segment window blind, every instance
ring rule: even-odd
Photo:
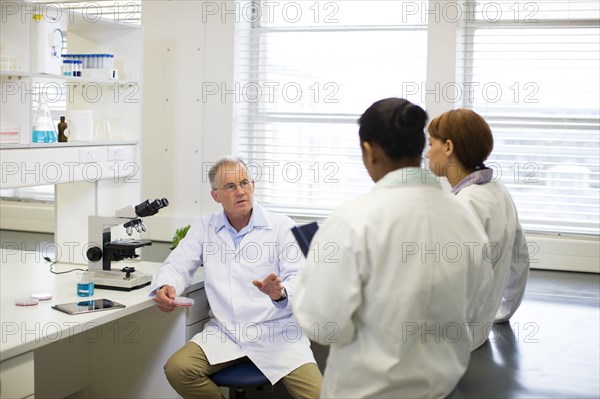
[[[468,15],[462,30],[462,56],[458,61],[465,90],[463,104],[483,115],[490,124],[494,135],[495,145],[489,163],[509,189],[515,201],[522,223],[527,230],[560,234],[575,234],[598,235],[600,231],[599,165],[600,159],[600,4],[597,0],[489,1],[476,0],[467,4]]]
[[[343,202],[370,190],[374,185],[363,167],[359,144],[357,120],[362,112],[376,100],[399,95],[405,83],[420,85],[425,82],[427,41],[426,19],[422,14],[405,12],[415,2],[395,1],[357,1],[265,2],[255,1],[247,4],[253,7],[249,17],[237,24],[235,87],[229,88],[239,95],[236,99],[234,144],[236,152],[247,160],[256,181],[254,198],[271,209],[299,218],[317,219],[324,217]]]

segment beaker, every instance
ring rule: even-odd
[[[94,131],[94,139],[98,141],[107,141],[112,140],[112,133],[110,123],[110,112],[97,112],[94,120],[95,124]]]
[[[57,141],[57,136],[49,109],[47,103],[43,101],[40,101],[33,123],[32,136],[32,143],[51,143]]]
[[[94,292],[94,272],[90,271],[77,272],[77,296],[82,297],[88,297],[93,296]]]

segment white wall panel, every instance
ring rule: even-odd
[[[206,11],[203,1],[152,1],[143,3],[142,23],[144,27],[144,77],[143,148],[142,153],[143,175],[142,198],[166,197],[170,202],[170,206],[162,210],[160,214],[144,220],[149,227],[148,236],[153,239],[169,240],[176,228],[202,214],[217,209],[212,203],[204,165],[231,151],[232,105],[220,102],[220,98],[204,100],[202,91],[204,82],[230,82],[233,78],[233,21],[223,23],[220,18],[203,18]]]

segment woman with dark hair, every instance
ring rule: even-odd
[[[493,322],[503,322],[508,320],[518,308],[522,300],[527,282],[529,266],[529,256],[526,240],[519,222],[516,208],[506,187],[497,179],[493,179],[493,170],[484,165],[493,148],[493,137],[490,127],[482,117],[473,111],[466,109],[456,109],[447,112],[432,120],[428,128],[430,146],[426,156],[429,160],[429,168],[438,176],[445,176],[452,187],[452,192],[475,211],[488,235],[490,243],[488,257],[492,263],[494,274],[494,284],[484,312],[474,331],[472,350],[478,347],[486,341]]]
[[[424,129],[428,114],[420,107],[400,98],[388,98],[375,103],[364,112],[359,121],[359,137],[364,165],[376,185],[372,191],[341,206],[321,226],[314,237],[305,267],[301,270],[294,291],[293,310],[298,321],[310,338],[331,347],[321,392],[322,398],[357,398],[444,397],[450,393],[465,371],[470,357],[469,334],[464,327],[480,315],[481,305],[490,293],[492,275],[491,266],[483,257],[481,248],[487,244],[486,234],[469,208],[440,187],[439,182],[426,179],[427,173],[420,168],[425,141]]]

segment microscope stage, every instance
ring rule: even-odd
[[[124,291],[129,291],[141,288],[151,284],[152,276],[153,275],[137,271],[130,273],[130,277],[126,279],[126,273],[117,269],[113,269],[109,271],[105,270],[99,271],[95,271],[94,280],[94,284],[96,288],[103,289],[119,290]]]

